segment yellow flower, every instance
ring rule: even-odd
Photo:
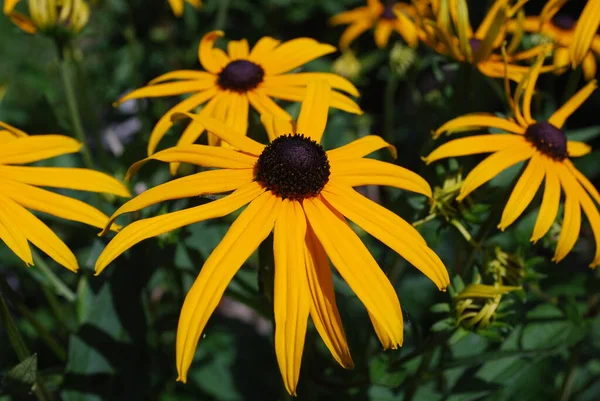
[[[244,136],[247,132],[249,104],[261,114],[270,114],[283,119],[290,119],[290,115],[273,101],[271,97],[291,101],[301,101],[306,93],[306,86],[311,80],[320,79],[327,80],[334,88],[343,90],[354,96],[358,96],[358,91],[349,81],[337,75],[329,73],[299,73],[285,74],[312,60],[335,51],[335,47],[307,38],[298,38],[282,44],[277,40],[270,37],[262,37],[250,52],[247,40],[233,41],[228,42],[228,55],[222,50],[214,47],[214,42],[224,34],[220,31],[214,31],[204,35],[199,47],[199,60],[206,71],[183,70],[167,73],[151,81],[148,86],[135,90],[119,100],[117,104],[136,98],[169,96],[192,93],[193,95],[174,106],[158,121],[151,134],[148,145],[148,155],[153,154],[159,142],[172,124],[171,118],[174,113],[187,112],[208,101],[200,113],[204,116],[213,117],[225,123]],[[332,92],[330,106],[354,113],[361,113],[360,109],[353,100],[338,92]],[[197,122],[192,122],[184,132],[179,140],[178,145],[193,144],[205,129]],[[209,134],[209,144],[218,144],[218,138]]]
[[[202,1],[200,0],[168,0],[170,6],[175,16],[180,17],[183,15],[185,1],[191,5],[195,8],[197,9],[201,7],[202,5]]]
[[[28,241],[33,244],[57,262],[72,271],[77,271],[78,265],[75,256],[57,235],[32,213],[28,209],[83,223],[102,228],[107,224],[108,217],[94,207],[75,199],[39,188],[38,186],[107,193],[129,197],[129,192],[119,181],[102,173],[86,169],[25,166],[21,165],[79,151],[82,144],[71,138],[60,135],[41,135],[31,136],[7,124],[0,122],[0,187],[3,191],[0,195],[0,239],[20,258],[28,265],[33,265],[32,256]]]
[[[562,129],[566,119],[586,100],[597,87],[596,81],[591,81],[560,108],[546,121],[537,121],[532,117],[530,108],[535,85],[544,59],[541,55],[530,71],[518,85],[513,100],[507,90],[514,118],[503,118],[488,114],[478,113],[466,115],[449,121],[435,132],[436,137],[445,132],[449,133],[493,127],[508,133],[479,135],[453,140],[440,146],[424,159],[429,163],[443,158],[485,153],[493,153],[471,171],[464,181],[458,200],[462,200],[474,190],[510,166],[528,160],[528,164],[515,186],[503,212],[499,228],[503,230],[515,221],[531,202],[545,178],[542,203],[531,239],[534,243],[545,235],[553,224],[559,208],[561,187],[565,194],[565,210],[562,228],[553,260],[558,263],[570,252],[578,238],[581,221],[581,208],[587,216],[593,230],[596,242],[596,254],[590,266],[593,267],[600,263],[600,215],[594,200],[600,204],[600,194],[590,181],[575,167],[569,158],[587,155],[591,149],[586,143],[568,140]]]
[[[367,5],[335,15],[328,21],[333,25],[343,25],[350,24],[341,36],[339,45],[341,49],[345,51],[356,38],[366,31],[375,26],[374,36],[376,45],[380,48],[386,47],[391,33],[394,31],[398,32],[410,47],[416,47],[418,43],[418,31],[413,19],[416,14],[416,10],[413,5],[401,2],[392,1],[383,5],[380,0],[367,0]]]
[[[555,15],[565,1],[559,0],[546,3],[539,16],[529,16],[522,19],[516,19],[509,21],[507,27],[508,31],[513,33],[521,31],[535,33],[539,33],[549,38],[555,43],[554,60],[555,72],[562,73],[570,64],[569,50],[574,43],[575,37],[574,26],[576,22],[573,18],[567,15]],[[597,70],[597,65],[596,58],[600,56],[600,35],[594,35],[591,44],[591,48],[584,56],[582,60],[582,67],[585,79],[589,81],[595,77]]]
[[[596,37],[597,30],[600,25],[600,0],[588,0],[588,1],[581,15],[576,24],[574,34],[573,33],[574,39],[571,44],[570,49],[570,57],[573,68],[574,67],[584,62],[586,56]]]
[[[402,312],[394,289],[365,246],[347,223],[346,217],[390,247],[423,272],[442,290],[449,284],[448,274],[441,260],[427,245],[416,229],[393,213],[358,193],[352,187],[366,185],[387,185],[402,188],[431,197],[431,190],[426,181],[416,174],[399,166],[363,157],[381,148],[394,148],[377,136],[367,136],[339,148],[325,152],[319,143],[327,122],[328,107],[333,93],[326,82],[310,83],[306,98],[303,102],[297,123],[262,115],[271,142],[266,147],[207,115],[188,115],[234,148],[197,145],[178,146],[160,152],[133,165],[128,174],[133,174],[148,160],[191,163],[216,169],[181,178],[148,190],[125,204],[111,218],[111,223],[120,214],[136,211],[164,200],[235,191],[229,195],[207,204],[135,222],[124,228],[107,246],[96,263],[96,274],[101,273],[109,263],[126,250],[141,241],[189,224],[227,215],[248,204],[206,261],[185,300],[179,322],[176,351],[179,380],[185,382],[201,333],[230,281],[245,261],[274,228],[274,286],[275,348],[280,368],[287,390],[294,395],[298,379],[309,314],[316,328],[335,359],[344,367],[353,366],[336,304],[328,257],[368,310],[377,334],[385,348],[397,348],[403,341]]]
[[[24,31],[33,34],[39,31],[47,33],[51,32],[61,34],[74,34],[80,32],[87,23],[90,11],[89,6],[84,0],[27,0],[29,11],[29,17],[21,13],[14,10],[15,6],[22,0],[4,0],[3,11],[16,25]]]
[[[498,308],[503,295],[510,293],[508,292],[519,290],[519,287],[496,285],[488,285],[476,283],[477,284],[471,284],[466,287],[456,296],[455,309],[457,316],[457,324],[469,329],[486,329],[494,322]]]
[[[422,36],[421,40],[437,52],[446,56],[451,57],[460,62],[472,64],[484,75],[495,78],[504,77],[506,68],[509,79],[518,82],[527,71],[528,67],[514,64],[519,61],[532,58],[539,54],[544,47],[540,46],[518,53],[514,53],[520,41],[512,41],[508,47],[507,65],[504,61],[502,55],[497,52],[506,40],[506,23],[523,5],[523,0],[511,7],[508,0],[496,0],[475,32],[470,23],[466,0],[442,0],[432,2],[432,9],[433,19],[421,18]],[[553,68],[545,67],[543,72]]]

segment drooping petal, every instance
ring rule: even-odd
[[[308,84],[306,97],[303,101],[297,123],[297,132],[309,137],[319,144],[326,127],[329,109],[329,105],[331,96],[331,89],[328,83],[324,81],[315,81]]]
[[[280,41],[271,37],[265,36],[258,40],[255,45],[250,52],[248,59],[252,61],[260,63],[263,57],[275,49],[280,43]]]
[[[270,88],[264,88],[265,93],[269,96],[284,100],[296,102],[300,102],[304,100],[306,96],[306,88],[300,87],[292,87],[278,88],[272,87]],[[331,93],[330,106],[353,114],[362,114],[362,111],[358,105],[350,98],[338,92],[334,91]]]
[[[286,389],[290,394],[295,395],[300,369],[305,340],[308,318],[311,306],[304,251],[304,241],[306,233],[306,218],[298,201],[283,200],[280,213],[275,223],[273,246],[275,267],[274,290],[275,348],[278,363]]]
[[[584,103],[597,87],[597,81],[592,79],[587,85],[582,88],[574,95],[562,106],[552,114],[548,121],[550,123],[559,129],[562,128],[567,118]]]
[[[420,234],[407,222],[389,210],[363,196],[351,188],[331,180],[322,191],[322,196],[337,210],[364,230],[394,250],[434,282],[439,289],[444,290],[449,284],[449,278],[447,270],[437,254],[429,248]]]
[[[290,71],[324,55],[335,52],[336,48],[330,45],[321,43],[311,38],[298,38],[282,43],[261,60],[261,65],[264,69],[267,75],[278,75]]]
[[[288,120],[292,119],[290,115],[280,106],[276,103],[261,89],[255,89],[247,92],[248,99],[251,105],[258,111],[260,115],[264,115],[269,114],[279,119]]]
[[[305,260],[309,286],[312,301],[310,314],[316,329],[334,358],[343,368],[350,368],[354,366],[348,346],[346,337],[337,306],[332,275],[326,253],[311,227],[308,225],[305,243]]]
[[[359,97],[359,93],[356,87],[348,80],[336,74],[330,73],[308,72],[303,72],[301,73],[293,73],[289,74],[265,77],[265,82],[260,86],[267,88],[267,87],[298,86],[306,86],[314,81],[323,81],[328,82],[331,88],[341,90],[355,97]]]
[[[481,185],[490,180],[504,170],[514,165],[531,157],[535,151],[533,147],[527,144],[518,144],[492,154],[480,163],[469,173],[464,182],[457,200],[462,200]]]
[[[588,219],[594,236],[596,249],[594,258],[592,262],[590,263],[589,267],[596,267],[600,262],[600,214],[597,207],[587,193],[580,187],[579,196],[581,206]]]
[[[97,260],[95,268],[95,275],[99,274],[117,257],[136,244],[144,240],[176,229],[187,225],[227,215],[255,199],[265,191],[258,183],[253,182],[241,187],[228,196],[203,205],[134,222],[123,229],[110,241]]]
[[[223,37],[224,35],[223,31],[211,31],[204,35],[200,42],[198,53],[199,59],[203,67],[208,71],[215,74],[219,73],[222,69],[230,61],[226,54],[220,49],[214,47],[214,42],[219,38]]]
[[[281,201],[270,193],[266,192],[252,201],[231,226],[226,235],[208,258],[187,295],[182,308],[177,331],[176,352],[176,364],[179,375],[178,380],[185,383],[187,379],[187,374],[195,353],[196,347],[202,332],[207,322],[220,300],[228,284],[240,267],[270,233],[278,216],[281,205]]]
[[[423,160],[428,164],[444,158],[495,152],[502,150],[519,143],[522,143],[526,140],[521,136],[517,135],[489,134],[466,137],[452,140],[438,147]]]
[[[354,40],[363,33],[369,29],[373,26],[373,20],[362,20],[351,24],[345,29],[340,38],[339,46],[342,51],[346,51]]]
[[[532,67],[530,71],[524,87],[523,98],[523,103],[522,108],[523,116],[527,124],[532,124],[536,122],[531,115],[531,102],[535,88],[544,60],[543,53],[541,53]]]
[[[376,44],[378,48],[383,48],[387,45],[388,41],[394,26],[392,22],[383,20],[379,20],[375,28],[374,33],[374,39]]]
[[[500,223],[497,227],[502,231],[516,220],[524,211],[532,201],[540,186],[545,175],[546,165],[545,156],[538,153],[534,153],[522,175],[518,180],[505,206]]]
[[[231,60],[242,59],[246,59],[249,55],[249,45],[247,39],[243,39],[238,41],[233,40],[228,42],[228,50],[229,56]]]
[[[477,130],[483,128],[495,128],[512,133],[519,134],[524,134],[526,129],[512,121],[487,113],[473,113],[450,120],[439,128],[434,133],[434,138],[437,138],[444,133],[450,134],[467,131]]]
[[[25,166],[8,166],[0,165],[0,176],[5,177],[10,177],[10,179],[32,185],[39,186],[70,189],[94,192],[108,193],[124,197],[129,197],[131,196],[128,190],[121,182],[114,178],[103,173],[89,169],[77,168],[33,167]]]
[[[386,333],[387,343],[383,344],[385,348],[396,348],[403,343],[403,319],[398,298],[391,284],[358,236],[352,230],[342,216],[328,207],[323,201],[317,198],[303,200],[304,210],[311,226],[330,259],[344,279],[376,321],[380,324],[381,331]]]
[[[340,160],[361,158],[383,148],[388,148],[394,158],[397,158],[397,152],[394,146],[384,141],[380,136],[372,135],[367,135],[351,142],[338,148],[327,151],[328,159],[332,162]]]
[[[331,162],[331,179],[338,179],[351,186],[374,185],[382,185],[395,187],[407,190],[424,195],[428,197],[432,196],[431,188],[426,180],[417,174],[400,166],[372,159],[347,159]]]
[[[10,213],[10,203],[15,203],[4,196],[0,195],[0,238],[7,246],[11,250],[28,266],[33,266],[33,261],[31,252],[26,235],[21,228],[21,221],[18,220],[16,216]]]
[[[588,0],[576,24],[570,49],[571,62],[573,69],[582,62],[589,49],[600,24],[600,0]]]
[[[61,135],[36,135],[32,136],[23,137],[5,144],[0,148],[0,164],[24,164],[42,160],[65,154],[78,152],[81,148],[81,144],[73,138]]]
[[[279,136],[283,135],[292,134],[296,132],[293,121],[276,118],[269,114],[261,115],[261,121],[268,135],[269,141],[272,141]]]
[[[581,225],[581,210],[579,198],[579,193],[576,180],[562,164],[557,164],[557,170],[560,182],[565,194],[564,211],[563,222],[556,249],[555,254],[552,260],[558,263],[571,251],[578,239]]]
[[[355,21],[359,20],[363,20],[370,19],[371,15],[370,11],[368,7],[359,7],[352,10],[345,11],[335,15],[329,19],[329,24],[334,26],[336,25],[349,24]]]
[[[563,163],[576,178],[592,197],[596,202],[600,204],[600,194],[594,185],[590,182],[588,178],[579,171],[569,159],[564,159]]]
[[[545,181],[542,202],[530,241],[535,243],[546,234],[554,222],[556,218],[559,209],[561,188],[556,168],[556,163],[550,159],[545,158]]]
[[[591,146],[585,143],[577,141],[567,141],[567,152],[569,157],[580,157],[586,155],[590,153],[592,149]]]
[[[216,77],[211,74],[207,74],[207,77],[199,80],[194,80],[178,81],[149,85],[135,90],[129,93],[118,100],[115,105],[121,104],[129,100],[141,98],[156,97],[165,97],[178,95],[195,92],[200,92],[214,88],[216,83]]]

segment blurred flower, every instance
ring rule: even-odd
[[[450,283],[446,268],[417,231],[400,217],[356,192],[352,187],[370,184],[395,186],[431,197],[431,190],[426,181],[416,174],[399,166],[363,157],[381,148],[394,148],[377,136],[366,136],[340,148],[325,152],[319,143],[326,126],[330,100],[334,93],[325,81],[310,83],[297,123],[264,114],[262,120],[271,142],[266,147],[207,115],[188,115],[232,147],[215,147],[199,145],[183,145],[162,151],[133,165],[128,172],[129,177],[149,160],[186,162],[221,169],[207,171],[184,177],[148,190],[125,204],[112,215],[109,225],[121,214],[136,211],[164,200],[235,191],[229,195],[204,205],[135,222],[124,228],[107,246],[96,262],[96,273],[100,274],[108,264],[126,250],[144,239],[157,236],[186,225],[226,215],[248,204],[204,264],[183,305],[177,336],[177,366],[180,380],[185,382],[202,331],[235,273],[273,229],[275,270],[274,285],[275,347],[280,368],[287,390],[294,395],[298,379],[309,314],[316,328],[335,359],[344,367],[353,366],[337,307],[328,257],[368,310],[377,334],[385,348],[397,348],[403,342],[403,321],[399,302],[393,287],[365,246],[347,223],[346,217],[400,254],[424,273],[442,290]]]
[[[199,9],[202,5],[202,1],[200,0],[168,0],[170,6],[175,16],[180,17],[183,15],[184,10],[184,6],[186,2],[193,6],[194,8]]]
[[[545,36],[555,43],[554,58],[555,73],[563,73],[570,64],[569,55],[569,49],[574,41],[574,26],[576,22],[573,18],[567,15],[555,15],[566,0],[560,0],[558,1],[549,1],[544,7],[539,16],[530,16],[523,18],[519,18],[509,21],[507,27],[508,31],[514,33],[520,31],[538,33]],[[596,57],[600,56],[600,35],[594,35],[590,50],[584,56],[582,62],[582,67],[585,79],[589,81],[595,77],[597,70],[597,66]]]
[[[506,68],[509,79],[518,82],[527,71],[528,67],[515,64],[517,61],[530,59],[538,55],[545,48],[541,45],[522,52],[515,53],[519,41],[513,41],[508,47],[507,65],[504,61],[502,55],[494,52],[501,48],[506,39],[506,22],[516,14],[524,2],[522,1],[511,7],[508,0],[496,0],[477,29],[473,31],[470,23],[466,0],[441,0],[432,2],[432,18],[420,18],[421,40],[437,52],[443,55],[451,57],[460,62],[472,64],[483,74],[495,78],[504,77]],[[543,71],[550,71],[553,67],[544,67]]]
[[[464,328],[477,331],[487,329],[494,321],[501,302],[502,296],[512,291],[519,290],[520,287],[503,286],[499,285],[470,284],[455,296],[455,301],[454,308],[456,315],[456,323]]]
[[[390,53],[390,65],[394,72],[396,74],[400,77],[403,77],[414,63],[416,58],[416,54],[415,50],[400,43],[396,43],[393,47]]]
[[[29,11],[29,17],[13,9],[21,0],[4,0],[3,11],[16,25],[24,31],[33,34],[40,32],[61,38],[79,33],[87,23],[90,11],[89,6],[85,0],[27,0]]]
[[[516,254],[511,254],[503,251],[501,247],[497,246],[494,249],[494,257],[486,263],[486,272],[493,276],[496,284],[520,285],[525,277],[525,262],[522,257]]]
[[[158,121],[151,134],[148,145],[148,155],[154,154],[158,144],[172,124],[171,118],[175,113],[187,112],[208,101],[200,115],[213,117],[233,128],[237,132],[245,135],[247,131],[249,104],[261,114],[270,114],[282,119],[290,119],[289,114],[274,102],[271,97],[292,101],[300,101],[305,97],[307,83],[316,79],[327,80],[333,88],[340,89],[354,96],[359,96],[357,89],[347,80],[337,75],[329,73],[299,73],[285,74],[321,56],[334,52],[335,47],[307,38],[298,38],[282,44],[271,37],[262,37],[250,52],[247,40],[230,41],[228,45],[228,56],[223,50],[213,47],[216,40],[224,35],[222,31],[214,31],[204,35],[199,47],[199,59],[206,71],[182,70],[167,73],[151,81],[148,86],[133,91],[117,101],[116,105],[131,99],[137,98],[169,96],[193,93],[193,95],[174,106]],[[354,113],[362,113],[354,101],[339,92],[333,92],[330,101],[330,106]],[[196,121],[190,124],[178,141],[179,145],[193,144],[204,131],[204,127]],[[213,135],[209,135],[209,144],[214,145],[219,143],[219,139]]]
[[[543,61],[543,55],[540,55],[528,74],[519,82],[513,99],[506,81],[506,93],[510,101],[514,118],[503,118],[483,113],[471,114],[456,118],[446,123],[435,132],[435,138],[444,133],[467,131],[493,127],[509,133],[480,135],[456,139],[440,146],[424,159],[428,163],[444,158],[485,153],[493,153],[471,171],[464,181],[458,200],[462,200],[477,188],[511,166],[523,161],[530,160],[514,188],[504,209],[499,228],[503,230],[515,221],[524,211],[531,202],[545,178],[545,185],[542,203],[531,239],[534,243],[548,232],[558,213],[561,187],[566,195],[563,226],[553,260],[557,263],[568,254],[575,244],[579,235],[581,220],[581,207],[587,216],[596,239],[596,254],[590,266],[594,267],[600,263],[600,215],[594,200],[600,204],[600,194],[594,186],[571,162],[570,157],[578,157],[588,154],[592,148],[585,143],[568,140],[562,128],[566,120],[591,94],[597,87],[596,80],[592,81],[580,90],[546,121],[539,122],[533,119],[531,113],[531,102],[535,86]]]
[[[335,15],[328,21],[333,25],[343,25],[350,24],[341,36],[339,46],[344,52],[356,38],[369,29],[375,26],[374,36],[376,45],[380,48],[386,47],[392,31],[398,32],[410,47],[416,47],[418,43],[418,38],[417,29],[413,19],[416,15],[416,7],[410,4],[394,1],[388,1],[385,5],[379,0],[367,0],[367,6],[361,7]]]
[[[20,258],[28,265],[34,265],[28,240],[58,263],[73,271],[77,271],[78,265],[75,256],[57,235],[32,213],[28,209],[87,224],[100,228],[106,227],[108,217],[90,205],[75,199],[39,188],[39,186],[108,193],[126,197],[130,196],[129,191],[117,180],[102,173],[86,169],[25,166],[21,165],[79,151],[82,144],[71,138],[60,135],[43,135],[31,136],[7,124],[0,122],[0,187],[3,191],[0,195],[0,239]]]
[[[575,29],[573,34],[574,38],[570,47],[570,57],[573,68],[574,67],[584,62],[589,50],[592,45],[596,47],[598,43],[592,44],[597,41],[596,34],[600,25],[600,0],[588,0],[586,5],[581,15],[576,24]]]
[[[361,69],[361,64],[352,50],[347,50],[342,53],[342,55],[333,62],[332,67],[333,72],[351,80],[355,79],[359,76]]]

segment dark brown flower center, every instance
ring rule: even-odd
[[[288,134],[277,138],[267,145],[259,157],[255,169],[255,180],[263,184],[266,188],[282,198],[287,198],[297,200],[313,197],[319,194],[328,181],[330,173],[330,165],[325,151],[317,142],[301,134]]]
[[[553,159],[558,160],[563,160],[568,156],[567,149],[567,138],[563,131],[557,128],[548,122],[539,122],[528,126],[525,135],[526,139],[536,147],[541,152]]]
[[[394,12],[394,7],[396,3],[397,2],[393,1],[385,4],[384,8],[380,16],[381,19],[390,20],[396,20],[396,15]]]
[[[481,47],[482,42],[481,41],[481,40],[474,38],[472,38],[468,40],[473,54],[477,53]]]
[[[552,18],[552,23],[557,27],[565,30],[569,30],[573,29],[574,26],[576,21],[575,20],[572,16],[564,14],[560,14],[555,16]]]
[[[263,81],[264,75],[264,71],[262,67],[248,60],[236,60],[229,63],[219,74],[218,79],[218,83],[221,88],[238,92],[245,92],[255,88]]]

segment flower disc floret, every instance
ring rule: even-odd
[[[297,200],[314,197],[319,194],[329,180],[330,172],[330,165],[326,153],[319,143],[301,134],[289,134],[278,137],[265,147],[256,164],[256,180],[281,198]]]
[[[549,122],[538,122],[528,126],[525,135],[526,139],[534,145],[540,152],[553,159],[562,161],[568,156],[567,149],[567,140],[566,136],[562,130],[557,128]]]
[[[257,64],[247,60],[236,60],[227,64],[219,74],[218,79],[218,84],[222,89],[231,90],[237,92],[245,92],[255,88],[263,81],[265,73],[262,67]]]
[[[394,11],[394,7],[396,2],[390,2],[384,6],[383,10],[380,16],[381,19],[390,20],[396,20],[397,18]]]

